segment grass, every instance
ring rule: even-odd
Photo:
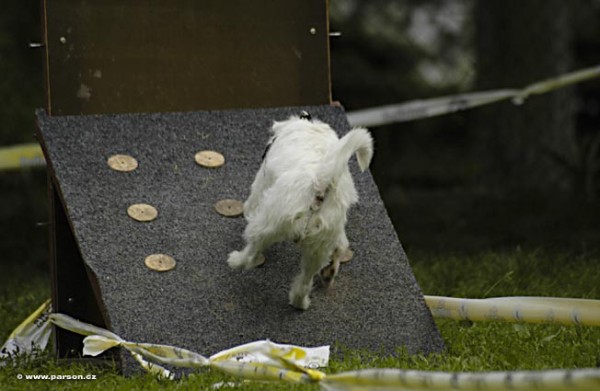
[[[438,319],[437,324],[448,348],[443,354],[426,356],[411,356],[401,351],[393,357],[343,348],[342,354],[332,360],[326,372],[333,373],[362,368],[389,367],[444,371],[533,370],[556,368],[572,368],[595,367],[600,365],[600,328],[496,323],[465,323]],[[483,253],[468,256],[436,255],[425,253],[409,253],[415,275],[426,294],[460,297],[486,297],[516,295],[555,296],[600,299],[598,288],[600,279],[599,258],[594,255],[573,255],[549,253],[541,250],[516,250],[510,251]],[[121,377],[112,365],[100,367],[84,363],[58,363],[46,352],[37,358],[20,358],[16,367],[10,366],[0,370],[0,383],[2,390],[41,389],[146,389],[150,390],[165,389],[189,390],[208,389],[216,382],[237,380],[209,370],[203,370],[183,380],[169,381],[159,380],[150,375],[141,375],[130,378]],[[0,339],[4,340],[13,328],[42,302],[48,295],[47,279],[42,275],[32,277],[18,268],[0,287]],[[95,375],[97,380],[60,381],[17,380],[17,374]],[[245,385],[244,390],[317,390],[318,385],[301,385],[252,383]]]

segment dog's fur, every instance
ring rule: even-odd
[[[300,117],[292,116],[283,122],[275,122],[271,130],[273,134],[263,157],[263,162],[251,187],[251,193],[244,205],[244,215],[248,222],[244,235],[247,244],[243,250],[231,252],[227,261],[230,267],[248,269],[264,263],[262,251],[274,243],[286,240],[295,240],[302,247],[301,272],[294,278],[289,295],[289,303],[298,309],[307,309],[310,304],[309,295],[312,289],[313,277],[320,271],[326,281],[332,281],[338,271],[341,254],[348,251],[349,243],[345,233],[348,208],[358,201],[358,195],[348,168],[348,159],[356,152],[359,168],[363,171],[369,166],[373,153],[373,140],[365,128],[355,128],[340,139],[328,124],[313,119],[307,114]]]

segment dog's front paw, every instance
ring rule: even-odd
[[[233,269],[237,269],[241,268],[245,269],[249,269],[260,266],[265,263],[265,257],[261,254],[257,255],[254,259],[250,259],[242,252],[238,251],[234,251],[229,254],[227,262],[229,266]]]
[[[237,269],[246,267],[247,261],[247,260],[243,253],[239,251],[234,251],[229,254],[227,262],[229,266],[233,269]]]
[[[295,294],[292,292],[290,292],[289,299],[289,304],[298,309],[305,310],[309,309],[310,303],[310,299],[308,295],[301,295]]]

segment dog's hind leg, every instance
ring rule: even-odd
[[[339,271],[340,263],[340,252],[338,248],[335,249],[330,258],[330,262],[324,267],[320,271],[320,276],[322,281],[328,286],[332,285],[333,282]]]
[[[308,251],[305,247],[301,263],[301,272],[297,275],[292,283],[289,295],[289,301],[291,305],[299,309],[306,310],[310,304],[310,300],[309,296],[313,286],[313,279],[316,274],[318,274],[322,267],[328,263],[328,251],[323,251],[322,249],[315,251]]]
[[[249,196],[244,203],[243,213],[246,218],[249,219],[253,218],[255,212],[264,196],[265,191],[267,191],[273,184],[273,179],[271,175],[266,173],[266,168],[262,165],[254,181],[251,186],[251,192]]]
[[[249,221],[244,234],[247,243],[243,250],[239,251],[234,251],[230,253],[227,262],[230,267],[234,269],[242,268],[243,269],[251,269],[264,263],[265,261],[262,251],[277,241],[275,235],[276,230],[270,229],[265,229],[266,225],[262,225],[260,220],[253,219]]]
[[[321,279],[327,286],[331,285],[338,273],[340,267],[340,263],[345,261],[345,257],[349,251],[349,242],[346,235],[343,225],[337,236],[335,249],[332,253],[330,257],[330,262],[324,267],[320,271],[320,275]]]
[[[230,267],[234,269],[242,268],[243,269],[250,269],[259,266],[265,262],[265,259],[261,252],[272,243],[267,236],[261,236],[259,237],[255,237],[247,241],[246,247],[240,251],[234,251],[230,253],[227,262]]]
[[[242,268],[243,269],[250,269],[261,265],[266,261],[261,251],[256,250],[253,245],[249,244],[243,250],[239,251],[234,251],[229,254],[227,262],[230,267],[234,269]]]

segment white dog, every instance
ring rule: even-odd
[[[349,243],[345,233],[348,208],[358,201],[358,195],[348,168],[348,159],[356,153],[359,166],[363,172],[369,165],[373,154],[373,140],[365,128],[355,128],[340,139],[327,123],[312,119],[308,113],[304,112],[299,116],[292,116],[287,120],[273,123],[271,138],[263,156],[263,162],[251,187],[251,193],[244,205],[244,214],[248,223],[243,236],[247,244],[243,250],[230,252],[227,262],[231,268],[249,269],[264,263],[262,251],[274,243],[292,239],[302,247],[301,273],[293,280],[289,294],[289,303],[298,309],[307,309],[310,304],[309,295],[312,289],[313,278],[319,271],[327,282],[332,281],[339,267],[340,257],[349,251]]]

